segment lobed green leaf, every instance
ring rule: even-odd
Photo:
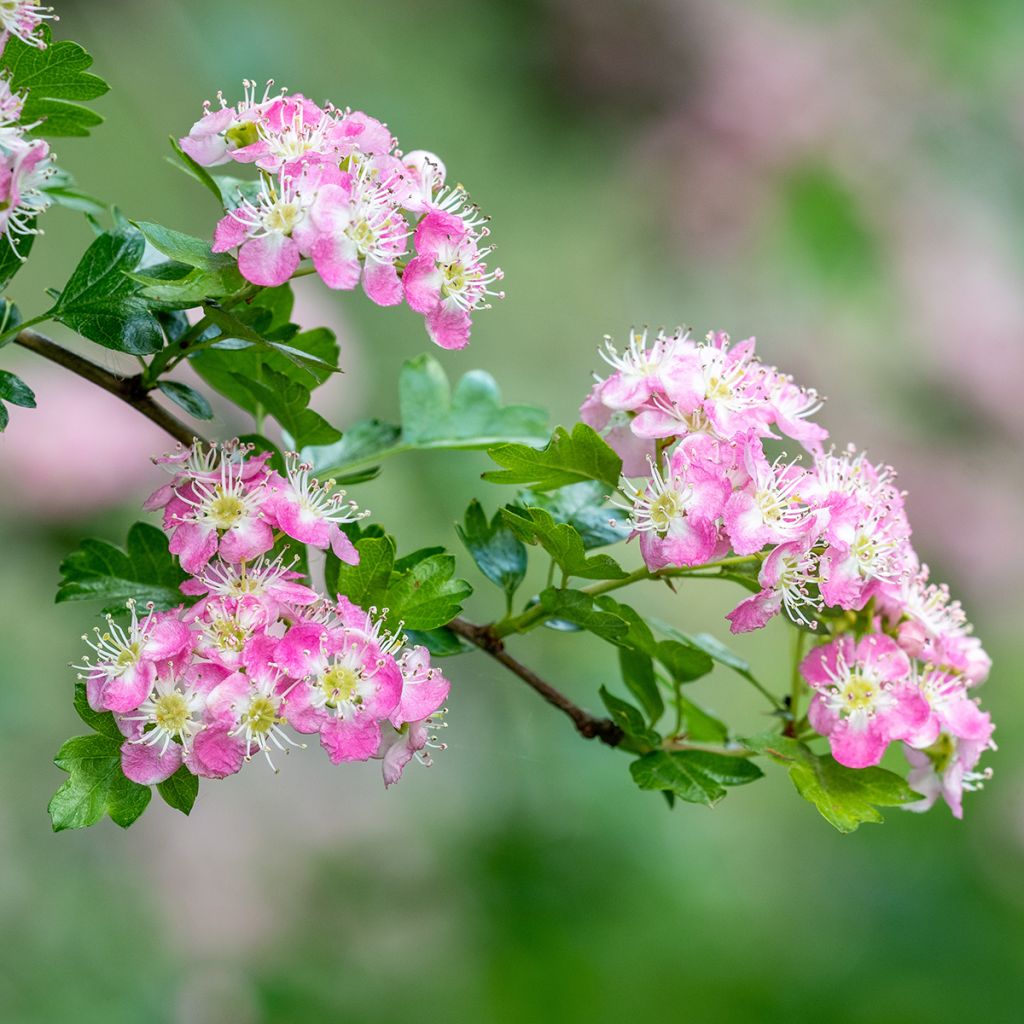
[[[556,428],[548,444],[540,449],[517,443],[499,445],[489,449],[489,456],[504,469],[489,471],[483,477],[493,483],[526,485],[539,490],[549,490],[582,481],[599,481],[613,490],[618,486],[622,466],[621,459],[593,429],[579,422],[570,433],[562,427]]]

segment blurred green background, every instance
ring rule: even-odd
[[[69,697],[90,608],[52,605],[60,557],[90,532],[118,540],[159,475],[145,458],[167,444],[114,402],[9,349],[3,356],[38,391],[40,410],[16,411],[0,443],[2,788],[0,799],[1,1018],[6,1022],[361,1022],[731,1021],[940,1022],[1020,1020],[1024,955],[1024,762],[1014,741],[1022,722],[1020,620],[1024,298],[1020,290],[1024,234],[1024,7],[1010,0],[862,4],[693,0],[377,0],[66,1],[57,35],[82,40],[114,90],[96,105],[108,119],[90,140],[63,140],[54,148],[85,190],[119,203],[128,214],[207,236],[217,213],[207,194],[163,161],[168,134],[182,135],[220,87],[233,102],[242,77],[265,79],[384,118],[406,147],[435,149],[490,215],[509,298],[477,320],[469,351],[437,354],[452,375],[480,366],[499,378],[508,400],[546,404],[556,422],[570,422],[589,385],[600,337],[643,323],[758,334],[761,355],[831,397],[823,415],[838,444],[852,439],[901,469],[920,552],[963,598],[997,665],[983,695],[999,726],[994,779],[957,824],[942,807],[840,837],[794,794],[781,769],[709,812],[635,791],[622,756],[581,740],[527,689],[475,655],[451,664],[449,750],[384,795],[377,764],[336,769],[311,753],[204,788],[190,821],[156,803],[127,834],[107,822],[85,833],[51,836],[44,805],[62,777],[49,758],[77,725]],[[333,295],[302,282],[299,307],[304,323],[337,329],[347,373],[320,404],[341,427],[366,414],[393,415],[399,362],[431,346],[414,313],[376,310],[359,294]],[[355,495],[410,548],[445,537],[474,494],[491,510],[508,495],[478,482],[484,455],[404,456]],[[589,706],[611,674],[606,650],[577,636],[517,640],[516,650]],[[90,236],[76,216],[56,209],[13,293],[27,315],[43,309],[43,288],[63,282]],[[724,632],[731,593],[649,592],[637,602],[684,627]],[[694,693],[745,730],[764,722],[741,680],[715,672]],[[781,628],[736,643],[781,690],[787,669]],[[497,613],[498,597],[482,584],[469,609],[480,618]]]

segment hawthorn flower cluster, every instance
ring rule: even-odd
[[[493,248],[485,243],[490,229],[461,186],[446,187],[446,167],[436,155],[422,150],[403,154],[385,124],[361,112],[319,105],[299,94],[258,94],[253,83],[245,82],[245,99],[231,107],[221,95],[218,109],[206,104],[204,115],[180,141],[183,151],[203,167],[233,162],[255,164],[260,179],[217,224],[212,248],[219,253],[238,248],[238,270],[252,283],[273,287],[288,280],[306,257],[329,288],[352,290],[360,281],[368,298],[384,307],[406,303],[425,318],[427,333],[442,348],[455,349],[467,345],[474,311],[488,308],[488,299],[504,295],[492,287],[503,278],[502,271],[486,264]],[[414,254],[405,260],[411,237]]]
[[[111,711],[125,739],[121,749],[123,774],[142,785],[162,782],[184,765],[193,775],[226,778],[261,752],[274,768],[272,754],[302,744],[292,734],[316,735],[333,764],[380,758],[386,786],[396,782],[413,757],[430,764],[426,747],[438,745],[429,730],[440,725],[450,682],[432,665],[424,647],[405,647],[405,637],[387,631],[376,609],[362,609],[341,596],[333,602],[309,586],[300,573],[270,552],[279,536],[322,549],[330,548],[351,564],[359,555],[339,527],[363,515],[333,492],[333,482],[314,481],[296,456],[289,456],[284,476],[268,467],[268,456],[236,442],[203,447],[199,443],[158,460],[172,472],[172,480],[153,494],[145,507],[161,509],[171,548],[189,577],[182,585],[183,605],[168,611],[140,610],[129,601],[129,620],[123,624],[108,616],[106,628],[84,638],[93,652],[79,667],[89,705],[98,712]]]
[[[647,332],[634,334],[622,353],[607,341],[602,355],[613,371],[597,381],[581,409],[581,419],[602,433],[623,460],[625,506],[646,565],[651,571],[699,566],[729,558],[759,561],[758,590],[727,615],[734,633],[760,628],[781,612],[804,629],[828,628],[831,640],[808,653],[800,668],[813,693],[808,716],[810,726],[829,739],[835,760],[854,769],[878,764],[891,742],[902,741],[912,766],[911,780],[928,808],[940,794],[959,817],[962,792],[979,784],[978,759],[991,744],[992,722],[969,695],[988,675],[991,662],[947,588],[933,584],[913,548],[904,499],[890,466],[872,464],[863,452],[824,450],[827,432],[811,419],[822,405],[817,394],[756,359],[753,338],[733,345],[724,333],[711,333],[699,344],[682,331],[649,339]],[[784,437],[801,444],[808,459],[770,454],[765,445]]]
[[[40,123],[21,124],[26,95],[12,91],[10,77],[0,74],[0,234],[5,236],[17,253],[17,239],[21,236],[41,233],[35,226],[35,218],[51,206],[51,199],[44,190],[46,183],[56,172],[48,144],[43,139],[30,139],[27,134]],[[0,4],[0,50],[11,35],[42,49],[46,45],[35,33],[44,18],[50,17],[50,9],[31,4],[15,2]]]

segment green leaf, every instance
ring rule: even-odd
[[[85,681],[78,681],[75,686],[74,706],[76,711],[83,722],[96,732],[122,743],[124,738],[111,712],[97,712],[88,704],[86,686]]]
[[[89,129],[102,122],[102,118],[80,103],[102,96],[110,88],[103,79],[86,71],[93,63],[92,57],[77,43],[65,40],[53,43],[49,26],[42,25],[39,36],[45,45],[43,49],[9,36],[0,58],[0,67],[8,70],[10,78],[9,85],[11,92],[28,92],[21,116],[21,123],[28,124],[44,118],[44,123],[31,133],[49,137],[89,135]]]
[[[537,508],[525,509],[504,508],[500,512],[505,524],[518,538],[526,543],[542,546],[553,558],[565,575],[597,580],[622,579],[628,574],[606,553],[587,557],[582,539],[574,527],[565,523],[556,523],[547,511]]]
[[[180,811],[187,816],[190,812],[198,795],[199,781],[198,776],[191,773],[183,764],[166,780],[157,784],[157,790],[165,802],[171,807]]]
[[[0,235],[0,292],[5,291],[12,279],[24,264],[35,242],[36,235],[30,232],[19,236],[13,244],[7,234]],[[29,228],[34,228],[36,222],[35,217],[26,222]]]
[[[743,741],[749,749],[765,755],[788,768],[790,778],[799,794],[814,805],[822,816],[840,832],[851,833],[862,823],[881,823],[884,819],[876,806],[897,806],[920,799],[920,794],[914,792],[900,776],[878,767],[851,769],[839,764],[829,755],[817,756],[804,744],[794,739],[773,734],[765,734]]]
[[[712,658],[703,651],[684,643],[672,640],[666,640],[658,643],[655,650],[656,656],[675,681],[682,683],[691,682],[706,675],[713,670]]]
[[[548,490],[587,480],[599,481],[613,490],[617,487],[621,473],[621,459],[592,428],[578,422],[574,427],[571,434],[562,427],[556,428],[547,446],[539,449],[522,444],[502,444],[489,449],[489,456],[504,469],[486,472],[483,477],[493,483],[527,485],[539,490]]]
[[[164,339],[158,322],[137,292],[139,286],[125,275],[135,269],[144,251],[144,239],[139,232],[129,228],[101,234],[88,248],[49,315],[86,337],[108,348],[136,355],[152,354],[162,348]]]
[[[391,537],[364,537],[354,542],[359,554],[359,564],[353,565],[341,562],[332,552],[328,552],[325,570],[325,582],[332,597],[342,594],[364,609],[368,609],[372,606],[383,607],[395,560],[395,543]]]
[[[14,374],[8,371],[0,370],[0,399],[21,407],[36,408],[36,402],[34,393],[30,387]]]
[[[413,646],[420,645],[425,646],[433,657],[446,657],[465,653],[474,649],[449,629],[440,628],[426,631],[407,630],[406,634],[409,645]]]
[[[658,686],[652,659],[648,654],[629,647],[622,647],[619,651],[619,659],[621,675],[624,683],[631,693],[640,703],[652,724],[659,720],[664,711],[664,702]]]
[[[447,554],[434,554],[418,562],[406,572],[394,576],[387,590],[385,602],[392,622],[402,622],[409,628],[416,630],[430,630],[445,625],[458,615],[462,603],[472,592],[472,587],[465,580],[454,578],[455,558]]]
[[[618,642],[628,634],[628,626],[624,620],[615,614],[595,608],[593,597],[581,591],[569,589],[558,589],[551,587],[543,591],[539,596],[540,603],[547,614],[555,618],[570,622],[604,639],[614,642]]]
[[[703,742],[709,741],[716,742],[726,741],[729,736],[729,731],[725,723],[684,695],[679,693],[677,700],[683,715],[684,726],[683,735],[691,740]]]
[[[619,642],[624,646],[646,654],[653,657],[657,654],[657,644],[644,618],[633,608],[616,600],[609,595],[600,595],[595,600],[595,604],[598,608],[616,615],[627,623],[628,632]]]
[[[481,371],[470,371],[461,378],[453,390],[440,364],[434,357],[425,354],[404,363],[399,378],[400,427],[373,420],[359,422],[347,431],[346,437],[354,440],[329,448],[304,452],[320,475],[337,475],[353,464],[364,464],[376,457],[412,449],[473,449],[486,447],[502,440],[539,441],[547,436],[547,417],[543,410],[525,405],[501,405],[501,395],[492,377]]]
[[[172,135],[169,140],[175,155],[167,158],[169,162],[209,190],[216,199],[218,206],[225,205],[221,189],[208,171],[182,150],[178,140]]]
[[[151,798],[151,790],[126,778],[121,770],[120,739],[95,733],[73,738],[64,743],[57,755],[55,764],[70,775],[51,798],[48,808],[54,832],[85,827],[95,824],[106,814],[120,827],[127,827],[143,813]]]
[[[630,530],[622,511],[606,505],[609,489],[598,481],[586,481],[556,489],[550,493],[528,490],[521,491],[517,496],[515,505],[525,508],[541,508],[548,512],[556,522],[569,524],[579,533],[586,549],[608,545],[624,540],[629,536]]]
[[[399,376],[399,403],[404,443],[416,447],[484,447],[498,440],[540,438],[546,435],[547,417],[543,410],[523,405],[502,406],[500,392],[493,378],[482,370],[471,370],[460,379],[453,392],[443,368],[432,355],[423,354],[404,363]]]
[[[155,223],[143,222],[132,222],[152,246],[172,260],[200,270],[213,272],[236,267],[236,260],[225,253],[213,253],[209,242]]]
[[[599,691],[601,698],[615,723],[629,736],[649,747],[660,747],[661,736],[647,725],[642,712],[634,706],[610,693],[603,685]]]
[[[190,386],[180,382],[167,380],[162,380],[158,382],[158,387],[161,392],[195,418],[203,420],[209,420],[213,418],[213,412],[206,398],[200,393]]]
[[[264,366],[261,380],[251,380],[238,374],[232,375],[240,386],[246,389],[259,405],[278,422],[282,429],[288,433],[296,446],[328,444],[339,439],[342,435],[317,413],[307,407],[311,396],[308,389],[285,375]]]
[[[702,651],[715,661],[732,669],[745,678],[753,682],[757,682],[752,673],[749,662],[736,653],[712,635],[706,633],[688,634],[657,618],[651,618],[651,623],[666,636]]]
[[[180,605],[185,600],[179,588],[186,576],[169,552],[167,539],[163,532],[150,524],[136,523],[128,531],[126,551],[99,539],[85,540],[77,550],[68,555],[60,567],[62,577],[56,597],[57,602],[76,600],[97,599],[105,602],[105,611],[122,612],[126,599],[133,598],[142,604],[152,601],[159,610]]]
[[[467,508],[463,525],[456,525],[456,531],[478,567],[485,577],[503,589],[510,601],[525,577],[527,566],[527,554],[524,544],[503,524],[500,509],[489,522],[480,503],[474,499]]]
[[[645,755],[632,763],[630,769],[633,779],[641,789],[668,791],[684,801],[712,806],[726,795],[726,787],[745,784],[761,778],[763,774],[757,766],[745,758],[698,751],[656,751]]]

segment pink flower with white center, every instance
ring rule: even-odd
[[[6,43],[8,38],[12,36],[31,46],[41,50],[46,48],[46,42],[36,33],[44,20],[60,20],[51,7],[37,4],[28,0],[1,0],[0,5],[0,50]]]
[[[9,75],[0,73],[0,128],[8,130],[12,133],[7,136],[0,134],[0,144],[8,149],[15,139],[20,138],[25,129],[16,124],[20,120],[25,100],[24,94],[12,92]]]
[[[870,634],[856,643],[848,634],[813,650],[801,661],[800,672],[815,692],[808,710],[808,719],[815,730],[829,739],[833,757],[848,768],[860,768],[877,765],[891,742],[913,737],[929,718],[929,705],[910,676],[910,660],[891,638],[880,634]]]
[[[989,720],[985,734],[976,739],[959,737],[949,733],[942,733],[937,741],[927,749],[919,750],[904,744],[904,753],[911,767],[908,778],[909,787],[923,795],[923,800],[903,805],[904,811],[923,812],[929,810],[941,795],[956,819],[963,817],[962,802],[963,793],[979,790],[992,776],[992,769],[976,770],[982,754],[988,749],[996,749],[991,737],[992,726]]]
[[[471,325],[471,312],[488,308],[487,297],[504,298],[504,292],[493,290],[490,286],[504,277],[499,267],[488,271],[485,261],[494,247],[480,247],[478,243],[488,233],[486,228],[474,230],[474,222],[465,216],[449,212],[450,208],[433,210],[425,215],[415,230],[416,255],[406,266],[402,279],[406,301],[413,310],[425,315],[428,334],[434,343],[445,349],[462,348],[468,343]]]
[[[359,511],[355,502],[345,500],[345,491],[336,491],[333,479],[322,482],[310,476],[312,469],[311,464],[302,462],[297,454],[289,452],[286,456],[286,479],[273,472],[269,478],[262,506],[264,511],[285,534],[298,541],[325,550],[329,547],[339,559],[349,564],[358,564],[358,553],[339,525],[357,521],[369,515],[369,511]]]
[[[880,593],[879,601],[891,622],[898,623],[898,642],[911,656],[962,674],[974,685],[984,682],[991,667],[991,661],[977,637],[972,635],[973,629],[959,601],[952,600],[948,585],[929,583],[929,571],[926,565],[917,572],[902,579],[898,589]]]
[[[600,356],[615,370],[599,387],[600,400],[611,409],[635,411],[655,395],[661,395],[685,385],[698,363],[695,346],[687,345],[688,333],[679,329],[672,335],[659,334],[648,349],[648,332],[645,328],[641,333],[631,329],[629,346],[620,354],[614,346],[610,337],[606,337]]]
[[[668,393],[670,398],[678,407],[688,411],[694,395],[698,397],[699,406],[717,435],[724,440],[730,440],[747,431],[767,432],[767,421],[770,414],[760,389],[760,367],[754,358],[754,338],[730,347],[730,337],[723,332],[709,332],[705,344],[697,346],[699,361],[694,377]]]
[[[188,673],[180,675],[173,671],[157,676],[145,699],[129,714],[122,716],[121,723],[136,723],[134,736],[129,737],[130,743],[158,748],[158,753],[164,755],[172,742],[180,744],[183,750],[187,750],[195,737],[205,726],[206,693]]]
[[[448,745],[440,742],[437,736],[432,734],[431,730],[447,727],[443,709],[425,719],[408,723],[397,729],[389,723],[383,724],[381,743],[374,757],[382,760],[382,770],[385,786],[389,787],[399,781],[406,766],[415,758],[425,767],[432,767],[432,758],[427,748],[446,750]]]
[[[214,554],[231,563],[247,562],[270,550],[274,542],[273,531],[260,507],[266,496],[264,463],[266,455],[253,460],[239,459],[239,448],[228,445],[205,449],[199,444],[178,456],[178,471],[170,487],[160,488],[145,504],[148,509],[165,506],[164,527],[171,532],[169,550],[180,557],[182,568],[192,575],[200,574]]]
[[[274,623],[276,610],[254,595],[245,595],[239,598],[204,599],[186,613],[185,620],[195,627],[194,642],[196,655],[203,660],[219,666],[230,672],[236,670],[241,663],[243,651],[249,641]]]
[[[744,465],[751,482],[744,488],[733,493],[724,509],[724,522],[734,550],[738,555],[749,555],[759,551],[768,544],[779,544],[797,539],[808,527],[810,511],[800,498],[798,493],[806,474],[793,463],[782,463],[782,456],[770,464],[765,456],[761,442],[752,431],[741,441]]]
[[[384,123],[360,111],[346,110],[336,122],[329,136],[329,142],[337,151],[341,158],[357,153],[369,156],[379,156],[391,153],[397,143]]]
[[[766,391],[766,400],[773,414],[774,421],[783,434],[799,442],[810,454],[821,454],[823,441],[829,436],[827,430],[808,419],[821,409],[823,403],[814,389],[805,389],[794,383],[792,378],[772,370],[766,370],[762,383]]]
[[[294,682],[286,677],[274,666],[273,655],[278,642],[264,634],[254,638],[247,647],[243,659],[245,669],[229,676],[209,694],[208,705],[212,718],[220,724],[228,726],[228,735],[244,743],[246,761],[251,760],[255,752],[262,752],[273,771],[278,772],[271,756],[271,747],[286,754],[291,747],[305,748],[303,744],[291,739],[282,728],[286,720],[286,697]]]
[[[761,628],[783,609],[791,621],[812,629],[818,625],[812,614],[823,606],[815,591],[819,582],[817,561],[808,536],[800,540],[784,543],[774,548],[764,561],[757,578],[763,590],[741,602],[726,617],[731,623],[731,633],[742,633]]]
[[[260,140],[253,149],[259,153],[254,162],[261,169],[275,175],[287,166],[295,173],[308,155],[321,156],[330,153],[329,134],[335,123],[332,117],[315,103],[300,94],[288,96],[282,95],[269,101],[262,109],[254,127]]]
[[[987,743],[991,735],[992,727],[990,716],[980,710],[977,702],[968,696],[968,680],[962,676],[945,672],[927,664],[916,676],[916,682],[930,709],[930,716],[915,735],[907,738],[908,745],[921,749],[930,747],[939,740],[941,734],[946,733],[958,739]]]
[[[202,166],[216,166],[233,160],[247,162],[255,161],[262,152],[259,124],[266,109],[274,100],[269,94],[274,82],[269,81],[262,96],[258,96],[256,83],[243,79],[244,97],[235,107],[229,107],[222,93],[216,94],[220,104],[219,110],[212,110],[209,101],[204,103],[204,115],[179,142],[183,151]]]
[[[145,700],[160,670],[183,654],[191,651],[191,635],[187,626],[179,620],[175,612],[157,613],[149,604],[147,615],[140,621],[137,614],[135,600],[126,603],[130,616],[130,622],[124,627],[108,615],[106,629],[94,628],[95,640],[84,634],[82,638],[95,653],[95,661],[85,657],[82,665],[73,666],[81,670],[79,677],[85,681],[88,702],[94,710],[124,713],[135,709]]]
[[[423,150],[415,150],[402,156],[402,162],[408,172],[410,189],[403,203],[405,209],[414,213],[426,213],[432,208],[434,196],[444,185],[447,171],[443,162],[435,153]]]
[[[701,472],[688,464],[683,453],[678,451],[664,458],[663,471],[650,461],[650,479],[639,488],[624,478],[620,486],[629,504],[618,506],[629,510],[634,535],[639,535],[642,556],[649,569],[656,570],[669,566],[690,566],[708,561],[719,547],[719,532],[716,522],[724,507],[729,488],[722,479]]]
[[[405,188],[393,171],[376,172],[372,160],[358,159],[347,183],[327,183],[319,187],[306,221],[297,228],[295,237],[304,252],[309,254],[320,277],[331,288],[350,290],[362,279],[364,292],[377,304],[387,306],[398,304],[402,299],[402,285],[394,263],[405,251],[409,228],[393,196],[395,188]]]
[[[284,565],[280,557],[268,563],[260,555],[256,560],[235,565],[218,559],[207,564],[200,575],[186,580],[181,586],[182,592],[193,597],[209,594],[211,598],[238,600],[245,597],[253,597],[259,600],[274,618],[289,614],[289,609],[307,606],[316,602],[319,596],[316,591],[296,581],[301,578],[301,574]]]
[[[46,142],[42,140],[26,141],[20,137],[3,139],[4,145],[0,147],[0,228],[17,252],[16,236],[41,233],[34,225],[35,218],[50,207],[52,201],[42,188],[56,172]]]
[[[288,281],[297,268],[304,253],[293,233],[306,222],[317,192],[307,186],[305,178],[292,178],[282,173],[274,183],[263,178],[255,203],[246,198],[236,209],[227,212],[216,227],[211,251],[219,253],[238,247],[238,267],[243,276],[254,284],[273,287]]]

